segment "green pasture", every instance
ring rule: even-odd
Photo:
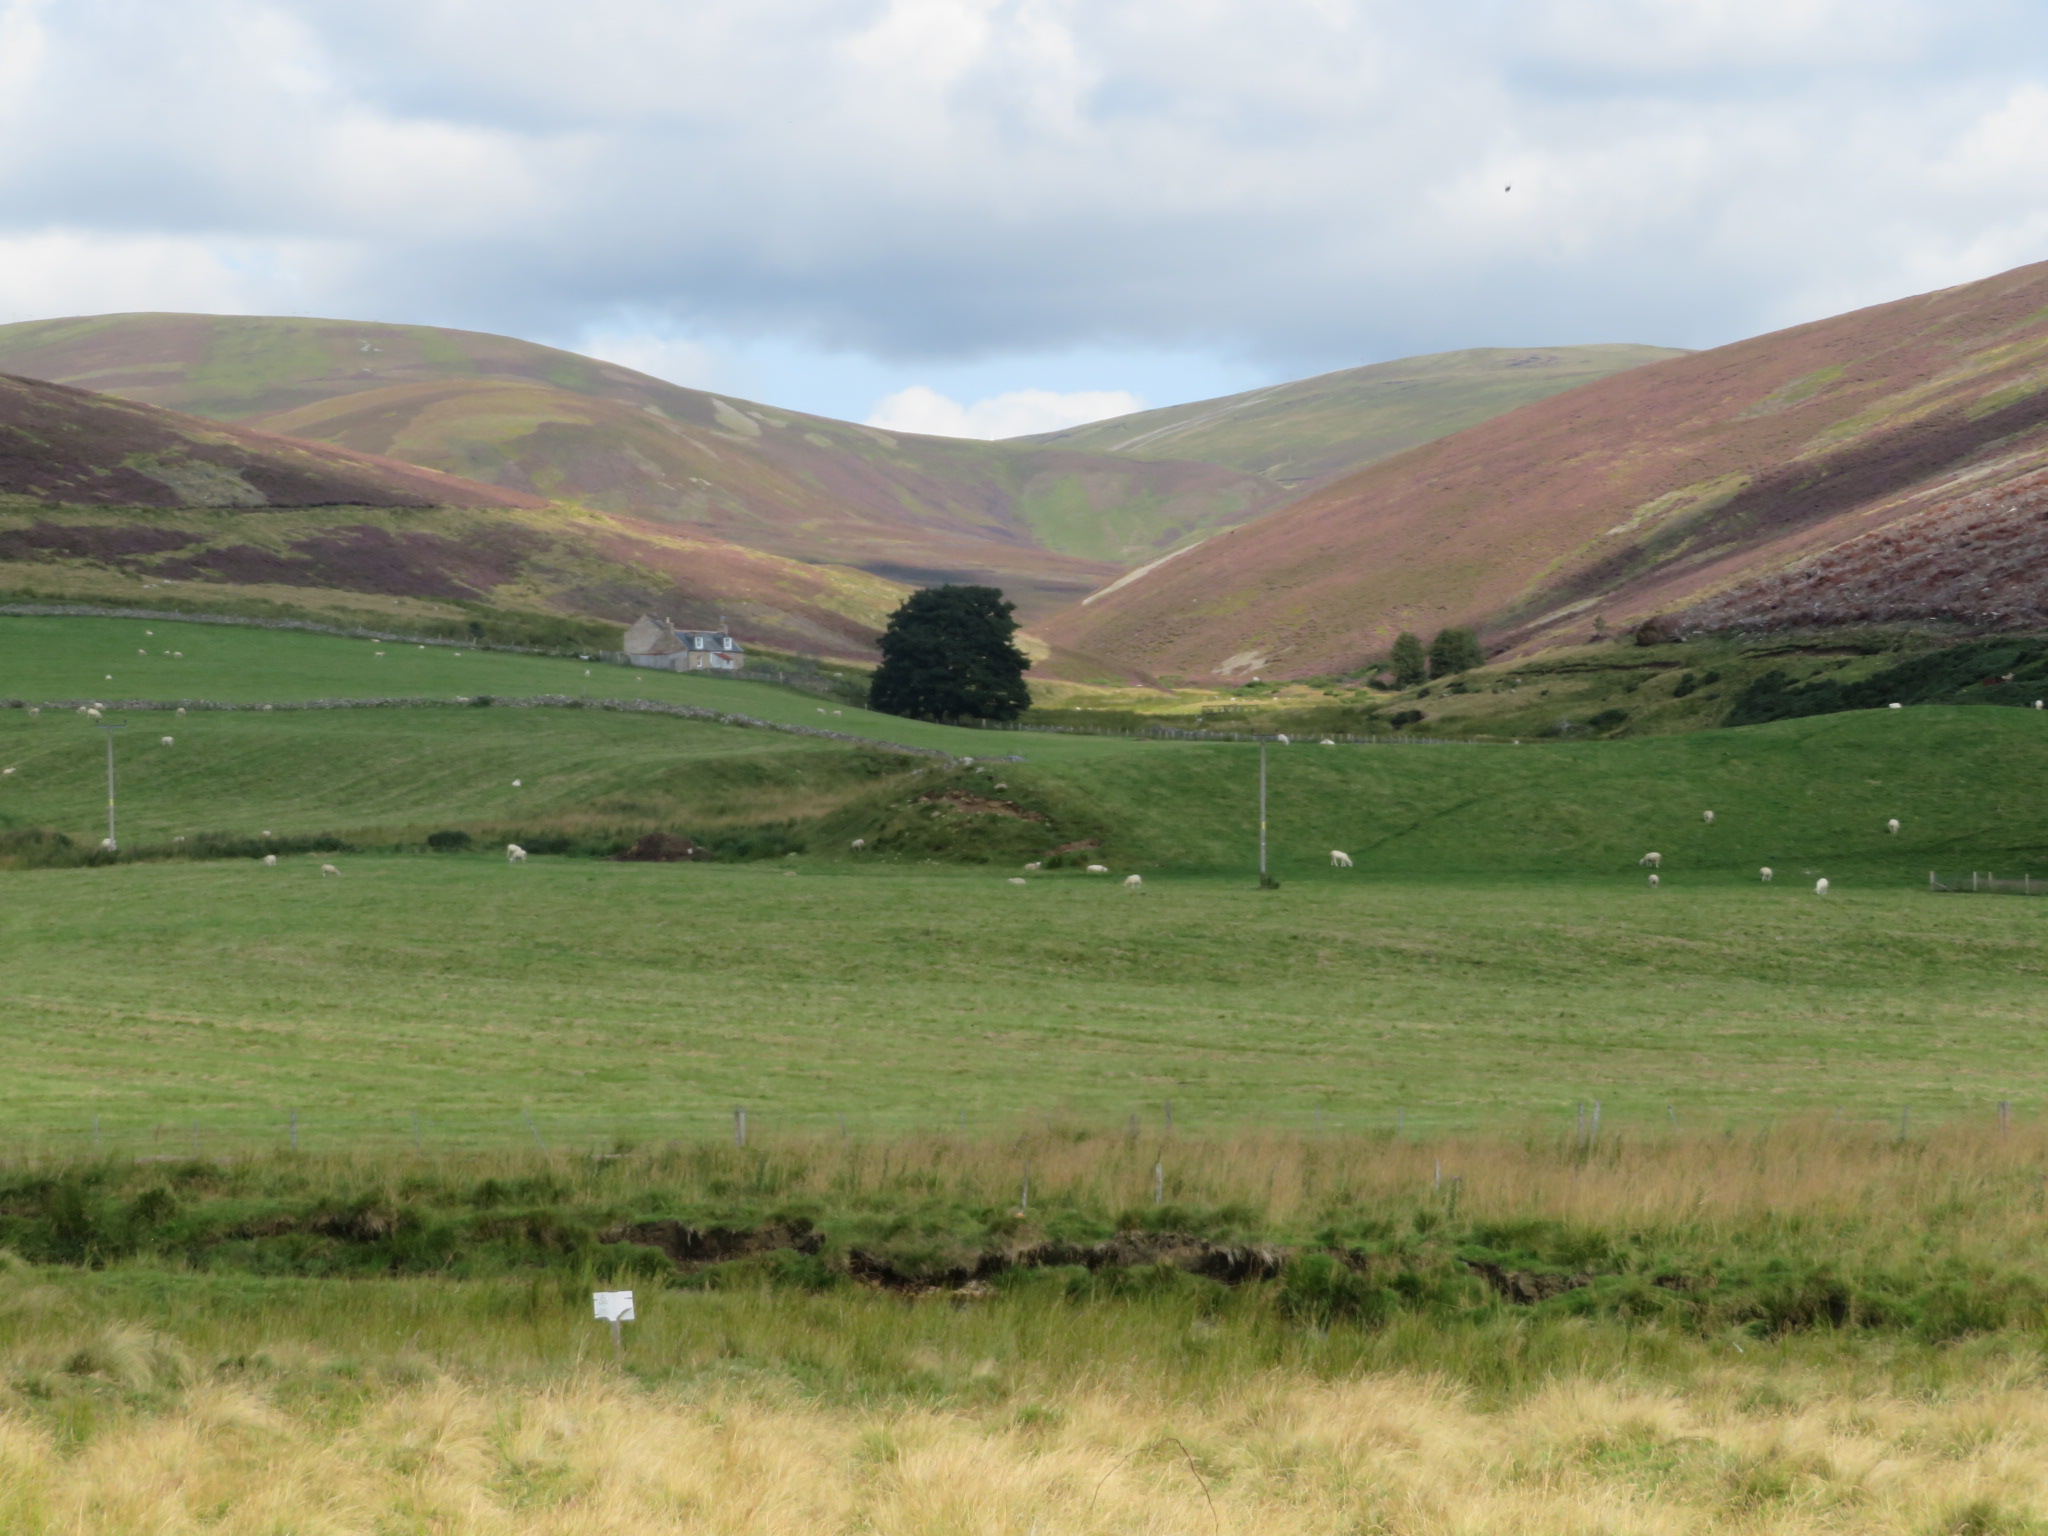
[[[948,728],[881,715],[774,685],[730,678],[402,642],[377,642],[254,627],[88,618],[0,618],[0,698],[25,700],[288,702],[328,698],[415,697],[450,701],[486,694],[498,696],[560,695],[588,699],[654,700],[740,714],[781,724],[836,730],[880,741],[960,751],[1008,751],[1015,737]],[[1055,754],[1078,750],[1071,738],[1043,738]]]
[[[740,1103],[763,1131],[969,1126],[983,1130],[1038,1117],[1158,1125],[1168,1098],[1182,1128],[1513,1128],[1599,1098],[1611,1124],[1747,1122],[1817,1108],[1875,1117],[1975,1115],[1997,1100],[2047,1106],[2045,903],[1851,887],[1823,900],[1801,887],[1703,883],[1650,895],[1630,881],[1319,881],[1262,893],[1243,880],[1156,881],[1141,894],[1075,872],[1012,887],[1000,874],[938,869],[669,865],[420,855],[342,857],[340,878],[322,877],[319,856],[1,874],[0,1128],[79,1149],[96,1121],[108,1141],[171,1153],[282,1138],[294,1110],[308,1150],[410,1140],[414,1128],[439,1147],[545,1140],[552,1146],[717,1134]]]

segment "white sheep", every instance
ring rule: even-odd
[[[174,737],[170,735],[165,735],[160,738],[161,746],[167,748],[172,747],[174,743]]]
[[[1122,883],[1126,889],[1139,890],[1143,888],[1143,881],[1141,875],[1134,873],[1127,876]]]
[[[522,781],[523,780],[516,778],[510,782],[512,787],[522,787]]]
[[[1887,831],[1891,834],[1897,834],[1900,830],[1901,822],[1896,818],[1890,818],[1887,823]]]
[[[1021,877],[1008,877],[1007,883],[1016,886],[1023,886],[1029,883]]]
[[[1038,872],[1042,870],[1042,862],[1038,861],[1034,861],[1024,864],[1023,869],[1027,872]]]
[[[1892,702],[1887,707],[1892,710],[1899,710],[1903,708],[1903,704],[1899,702]]]
[[[1354,868],[1354,861],[1348,853],[1340,850],[1331,850],[1329,855],[1331,866],[1335,868]]]
[[[143,648],[138,648],[138,655],[141,656],[146,657],[148,654],[147,650]]]
[[[1285,733],[1277,735],[1277,740],[1278,744],[1285,745],[1291,744],[1290,739]]]
[[[1760,868],[1759,875],[1761,883],[1771,883],[1774,877],[1774,872],[1771,867],[1765,866]]]
[[[103,718],[101,710],[94,708],[89,708],[84,711],[87,718],[91,720],[98,721]]]
[[[2044,709],[2044,703],[2048,702],[2037,698],[2032,707],[2038,711]]]
[[[40,707],[30,707],[26,713],[32,718],[40,716]],[[184,713],[181,709],[178,713]]]
[[[1648,884],[1650,889],[1654,891],[1660,888],[1660,876],[1656,873],[1651,873],[1648,877]]]
[[[851,843],[851,848],[856,851],[863,850],[866,846],[866,842],[864,838],[854,838]]]
[[[113,837],[102,838],[99,844],[99,848],[104,851],[115,851],[116,847]]]
[[[515,843],[509,843],[505,846],[508,863],[515,864],[525,862],[528,856],[526,849]]]
[[[185,716],[187,712],[184,707],[178,707],[175,711],[175,715],[180,717]]]
[[[1715,817],[1715,813],[1711,810],[1707,810],[1703,812],[1703,822],[1709,825],[1713,824]]]
[[[265,703],[260,706],[260,712],[271,712],[273,708],[272,704]]]
[[[0,776],[10,776],[14,774],[16,770],[14,766],[9,766],[0,770]]]
[[[340,876],[340,871],[336,866],[330,863],[326,863],[321,866],[321,874],[323,877],[332,876]]]
[[[264,855],[261,861],[265,868],[276,867],[278,860],[277,855],[273,853]]]
[[[1828,895],[1830,888],[1830,881],[1824,877],[1816,881],[1815,894],[1821,896]]]
[[[1654,869],[1661,868],[1662,857],[1661,852],[1652,851],[1644,855],[1639,861],[1639,867],[1646,867]]]
[[[1086,873],[1097,875],[1108,875],[1110,871],[1107,866],[1096,864],[1091,864],[1086,867]]]
[[[1334,747],[1336,744],[1333,739],[1327,738],[1323,738],[1319,744],[1326,747]]]

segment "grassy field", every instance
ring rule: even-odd
[[[2030,711],[1923,707],[1627,742],[1271,751],[1274,892],[1252,884],[1253,747],[963,732],[869,715],[764,685],[203,626],[0,620],[0,695],[29,701],[446,697],[427,709],[123,713],[124,844],[150,856],[0,877],[0,1530],[44,1534],[741,1533],[1516,1532],[2036,1533],[2048,1528],[2048,1418],[2038,1409],[2048,1292],[2039,1272],[2048,1063],[2038,1044],[2048,902],[1929,894],[1927,867],[2048,871],[2047,722]],[[0,838],[40,826],[98,838],[103,746],[76,714],[0,709]],[[647,827],[755,841],[710,865],[424,851],[428,830],[587,841]],[[871,744],[604,710],[477,708],[454,700],[587,689],[845,731]],[[593,1285],[633,1285],[641,1304],[621,1362],[588,1312]],[[758,1237],[760,1249],[671,1261],[659,1225]],[[1145,888],[1021,862],[1073,837]],[[185,856],[267,833],[284,858]],[[892,744],[1026,759],[970,765],[885,750]],[[1666,855],[1654,895],[1636,858]]]
[[[1393,1216],[1356,1272],[1304,1258],[1278,1280],[1231,1286],[1165,1271],[1034,1270],[923,1297],[729,1267],[687,1283],[558,1269],[516,1279],[315,1279],[131,1262],[88,1268],[0,1263],[0,1527],[34,1536],[394,1531],[451,1533],[882,1532],[903,1536],[1318,1531],[1565,1536],[1588,1532],[2035,1533],[2048,1509],[2048,1418],[2041,1410],[2041,1287],[2029,1272],[2040,1215],[2038,1134],[1982,1132],[1891,1143],[1818,1126],[1771,1137],[1601,1144],[1592,1155],[1504,1143],[1396,1147],[1285,1142],[1214,1148],[1191,1193],[1213,1200],[1275,1158],[1281,1209],[1343,1211],[1353,1232]],[[229,1171],[205,1163],[162,1170],[148,1209],[172,1224],[212,1193],[269,1218],[251,1182],[403,1200],[488,1175],[570,1195],[702,1187],[715,1159],[659,1158],[608,1164],[288,1161]],[[1451,1258],[1454,1244],[1548,1233],[1557,1258],[1600,1277],[1532,1306],[1503,1300]],[[1747,1271],[1749,1301],[1721,1313],[1649,1257],[1673,1242]],[[633,1283],[639,1310],[617,1361],[586,1297],[591,1284]],[[1097,1143],[1046,1169],[1055,1212],[1107,1161]],[[1428,1183],[1432,1155],[1462,1170],[1467,1212],[1454,1240]],[[993,1171],[1002,1149],[983,1144],[933,1166],[949,1192]],[[846,1153],[822,1152],[785,1198],[845,1192]],[[1440,1280],[1402,1287],[1398,1261],[1434,1252]],[[1889,1326],[1856,1310],[1890,1300]],[[530,1217],[498,1206],[500,1228]]]
[[[2048,1103],[2048,1063],[2036,1046],[2042,1011],[2041,903],[1850,888],[1823,901],[1797,886],[1666,889],[1561,881],[1306,883],[1263,894],[1244,882],[1160,880],[1139,895],[1074,872],[1013,888],[998,877],[942,870],[643,865],[543,858],[517,869],[487,855],[343,856],[341,879],[322,879],[317,854],[268,869],[245,859],[5,875],[0,933],[10,990],[0,1021],[0,1134],[82,1148],[96,1116],[109,1143],[148,1152],[278,1143],[294,1110],[308,1148],[409,1142],[415,1113],[435,1146],[599,1144],[715,1134],[738,1103],[767,1131],[998,1124],[1053,1115],[1095,1125],[1158,1121],[1169,1097],[1181,1127],[1430,1127],[1499,1128],[1569,1117],[1575,1101],[1602,1099],[1610,1123],[1746,1124],[1814,1108],[1895,1121],[1903,1104],[1929,1120]]]

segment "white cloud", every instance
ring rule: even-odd
[[[1282,374],[1462,345],[1624,339],[1703,345],[2045,255],[2041,100],[2048,96],[2048,10],[2029,0],[1102,0],[281,0],[0,0],[0,306],[23,314],[170,306],[366,315],[562,337],[611,332],[630,314],[666,370],[692,377],[752,345],[898,360],[897,379],[951,386],[948,367],[1089,350],[1250,358]]]
[[[1126,391],[1085,391],[1064,393],[1035,389],[1011,391],[964,404],[926,386],[916,385],[891,394],[878,401],[865,419],[867,425],[900,432],[975,439],[1000,439],[1051,431],[1144,410],[1144,400]]]

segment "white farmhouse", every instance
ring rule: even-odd
[[[671,621],[643,615],[625,633],[623,649],[630,664],[682,672],[696,670],[738,671],[744,665],[743,646],[728,632],[722,629],[709,631],[678,630]]]

